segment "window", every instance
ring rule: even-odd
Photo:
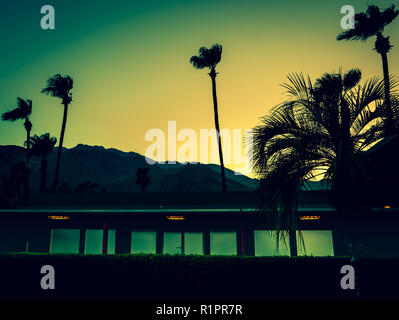
[[[182,236],[181,232],[164,232],[164,236],[163,253],[166,254],[182,254]]]
[[[52,229],[51,231],[50,252],[55,254],[59,253],[68,254],[66,253],[73,254],[79,254],[80,230],[78,229]]]
[[[102,254],[103,238],[103,230],[88,230],[90,229],[86,230],[85,245],[85,249],[84,253],[87,254]]]
[[[91,229],[87,229],[86,231],[85,244],[85,254],[102,254],[103,240],[103,230],[101,229],[97,229],[95,230]],[[108,248],[107,253],[110,254],[115,254],[115,241],[116,231],[114,230],[108,230]]]
[[[210,231],[210,251],[211,255],[236,255],[237,251],[236,232],[230,231],[225,232],[219,231]]]
[[[116,230],[112,229],[110,230],[108,230],[108,254],[115,254],[115,250],[116,236]]]
[[[276,231],[260,230],[255,230],[254,232],[255,252],[255,256],[289,256],[290,254],[289,244],[289,240],[284,241],[283,239],[280,239],[277,250]]]
[[[300,236],[298,231],[297,234],[297,239],[298,255],[317,256],[333,256],[334,254],[333,246],[332,233],[330,230],[303,230],[302,232],[303,240],[303,244]]]
[[[203,234],[199,232],[188,232],[184,234],[185,247],[184,245],[184,254],[189,255],[202,255],[204,254],[203,243]]]
[[[163,251],[164,254],[181,254],[183,253],[189,255],[203,255],[203,234],[200,232],[184,232],[184,253],[183,250],[183,245],[182,232],[164,232],[164,236]]]
[[[156,253],[156,231],[132,231],[131,244],[131,253],[137,254],[140,253]]]

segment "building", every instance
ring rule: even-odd
[[[259,256],[290,255],[292,250],[289,244],[280,243],[278,249],[272,232],[266,232],[264,225],[255,207],[255,193],[147,193],[125,194],[56,194],[38,197],[31,208],[0,211],[0,252],[29,252],[52,253],[108,254],[147,253],[225,255],[254,255]],[[305,249],[297,234],[298,255],[333,256],[338,239],[334,239],[334,212],[324,191],[303,191],[300,197],[298,212],[298,221],[303,237]],[[399,236],[396,231],[397,219],[392,219],[393,208],[373,209],[373,213],[383,227],[380,232],[376,230],[376,221],[369,218],[365,224],[374,227],[371,238],[383,243],[382,234],[398,244]],[[399,253],[399,249],[387,250],[373,243],[373,253],[379,255]],[[388,232],[387,226],[391,226],[392,233]]]
[[[299,193],[297,218],[299,233],[292,235],[287,243],[280,243],[278,247],[274,237],[275,231],[266,229],[262,218],[256,210],[256,193],[250,192],[206,193],[173,193],[87,194],[81,193],[41,195],[37,197],[30,208],[0,210],[0,252],[78,253],[83,254],[119,254],[138,253],[271,256],[278,255],[309,255],[320,256],[347,255],[347,245],[340,232],[328,190],[312,187]],[[399,157],[398,135],[383,140],[365,153],[369,173],[367,191],[360,200],[370,204],[363,214],[351,223],[351,237],[359,246],[362,255],[399,257],[399,172],[399,168],[396,164]]]

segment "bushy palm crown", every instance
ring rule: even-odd
[[[359,177],[362,170],[361,152],[383,136],[385,128],[384,115],[384,83],[378,78],[372,78],[360,86],[361,73],[357,68],[344,73],[325,74],[313,84],[309,77],[305,78],[302,74],[293,74],[288,76],[289,82],[282,85],[288,92],[288,100],[274,108],[271,115],[262,118],[262,124],[254,128],[253,163],[255,173],[260,180],[260,210],[267,213],[268,223],[279,231],[295,229],[297,196],[301,187],[310,179],[322,176],[328,179],[333,189],[339,190],[338,185],[344,185],[343,190],[347,191]],[[392,88],[396,88],[396,83],[392,82]],[[394,99],[396,107],[398,106],[397,99]]]
[[[389,44],[389,37],[385,38],[381,37],[385,27],[391,23],[399,14],[399,10],[395,10],[395,6],[393,5],[381,12],[378,6],[370,5],[365,13],[360,13],[355,15],[355,24],[354,28],[349,30],[345,31],[338,35],[337,40],[360,40],[365,41],[369,38],[373,36],[378,36],[375,48],[377,52],[383,51],[388,52],[391,47]]]
[[[58,140],[54,137],[50,137],[50,133],[47,133],[40,136],[34,135],[31,139],[31,149],[30,151],[33,156],[46,156],[50,154],[53,150]]]
[[[69,104],[72,100],[72,93],[70,92],[73,88],[73,80],[70,76],[66,76],[64,77],[59,74],[57,74],[47,80],[47,87],[43,88],[41,92],[48,95],[62,99],[63,103],[65,104]]]
[[[222,45],[218,44],[214,44],[211,48],[202,47],[199,49],[199,53],[198,56],[192,56],[190,60],[190,64],[191,62],[195,68],[200,69],[207,68],[211,69],[216,67],[217,64],[221,61],[222,49]]]
[[[31,114],[32,110],[32,101],[30,100],[24,100],[20,98],[17,98],[17,106],[15,109],[5,113],[2,116],[2,120],[7,121],[14,121],[23,119],[27,119]]]

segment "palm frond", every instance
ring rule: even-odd
[[[198,56],[193,56],[192,58],[191,56],[190,63],[197,69],[202,69],[206,67],[207,67],[207,65],[206,61],[202,58]]]
[[[355,15],[355,24],[354,29],[350,29],[341,33],[337,37],[337,41],[344,40],[360,40],[365,41],[369,38],[383,32],[384,28],[388,25],[398,16],[399,12],[398,10],[395,10],[395,6],[393,5],[381,12],[378,6],[370,5],[365,13],[360,13]]]
[[[73,88],[73,80],[70,76],[66,76],[64,77],[59,74],[57,74],[52,77],[50,77],[47,81],[47,85],[46,87],[42,89],[41,93],[62,99],[66,102],[71,100],[71,94],[70,92]]]
[[[222,45],[218,44],[213,44],[210,48],[202,47],[199,50],[199,52],[198,56],[194,56],[190,58],[190,63],[192,63],[194,67],[198,69],[202,69],[206,67],[210,69],[215,68],[217,64],[221,61],[222,51]]]
[[[395,10],[395,5],[391,5],[390,7],[386,9],[381,13],[380,20],[380,24],[384,27],[385,27],[391,23],[396,19],[399,14],[399,10]]]
[[[40,136],[34,135],[30,140],[30,151],[33,156],[39,156],[41,157],[46,156],[52,152],[58,140],[54,137],[50,137],[50,133],[47,133]]]
[[[261,124],[253,129],[253,140],[252,157],[253,171],[260,181],[259,194],[259,209],[269,223],[269,228],[279,230],[283,233],[289,230],[295,230],[296,201],[300,188],[309,180],[318,176],[326,179],[337,196],[333,199],[338,206],[340,197],[347,199],[352,194],[356,194],[356,199],[360,199],[358,190],[364,190],[357,183],[365,184],[363,180],[365,167],[363,152],[385,134],[384,101],[384,83],[380,78],[374,77],[360,85],[361,73],[357,68],[344,73],[340,69],[339,73],[324,74],[312,84],[312,81],[301,74],[292,74],[288,76],[288,82],[283,85],[289,95],[289,99],[273,108],[271,114],[261,119]],[[399,124],[399,98],[394,94],[392,99],[396,118]],[[394,93],[398,84],[391,79]]]
[[[31,114],[32,110],[32,101],[30,100],[25,100],[21,98],[17,97],[17,107],[14,109],[10,111],[3,113],[2,118],[2,120],[7,121],[14,121],[28,118]]]
[[[362,76],[361,71],[358,69],[352,69],[345,73],[343,80],[343,86],[345,91],[347,91],[351,89],[357,85],[360,81]]]
[[[3,113],[2,118],[3,121],[14,121],[25,118],[24,117],[24,115],[19,108],[16,108],[16,109]]]

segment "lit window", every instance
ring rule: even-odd
[[[57,253],[68,254],[79,254],[80,230],[78,229],[52,229],[51,232],[50,253],[57,254]]]
[[[156,231],[132,231],[131,244],[131,253],[137,254],[140,253],[156,253]]]
[[[103,240],[103,230],[101,229],[92,230],[87,228],[86,232],[85,243],[85,254],[102,254]],[[108,248],[107,253],[110,254],[115,254],[115,242],[116,230],[108,230]]]
[[[88,230],[90,229],[86,230],[85,245],[85,254],[102,254],[103,238],[103,230]]]
[[[108,254],[115,254],[115,250],[116,236],[116,230],[112,229],[113,230],[108,230]]]
[[[199,232],[188,232],[184,234],[185,247],[184,245],[184,253],[188,255],[202,255],[204,254],[203,245],[203,234]]]
[[[276,231],[259,230],[255,230],[254,232],[255,252],[255,256],[290,256],[289,242],[289,238],[285,240],[281,239],[280,240],[277,247]]]
[[[302,232],[303,242],[297,230],[297,239],[298,255],[303,256],[303,255],[312,256],[334,256],[332,233],[330,230],[303,230]]]
[[[211,255],[236,255],[237,253],[237,247],[236,232],[225,232],[213,231],[211,232],[210,233],[210,251]]]
[[[166,254],[182,254],[182,236],[181,232],[164,232],[164,242],[163,253]]]

